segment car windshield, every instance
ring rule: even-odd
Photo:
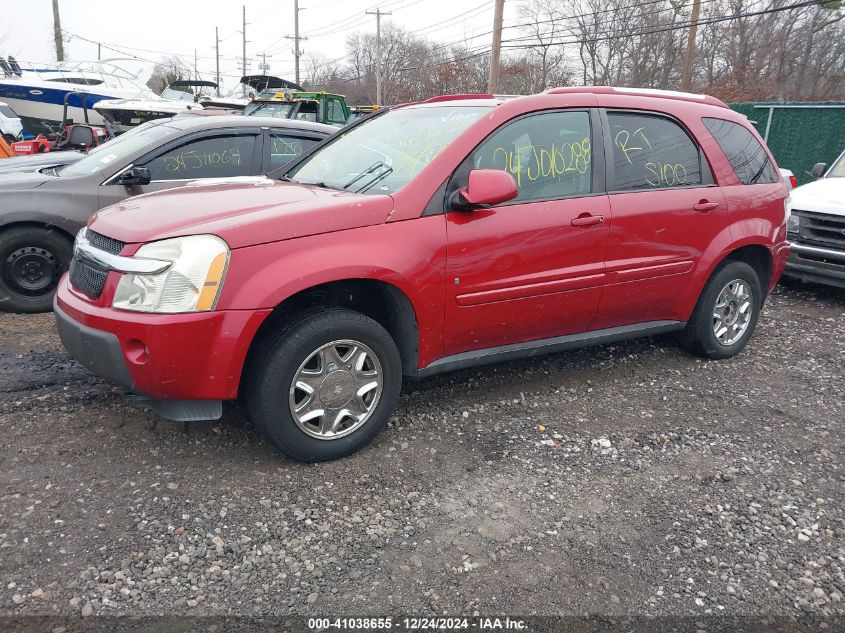
[[[16,119],[18,116],[9,106],[5,105],[0,105],[0,114],[8,118]]]
[[[72,164],[66,166],[57,171],[61,177],[87,176],[105,168],[110,164],[116,161],[120,162],[144,147],[174,134],[175,128],[155,121],[155,125],[140,126],[90,151],[86,157]]]
[[[254,102],[246,105],[243,114],[246,116],[254,116],[278,118],[289,118],[293,109],[296,104],[292,102]]]
[[[828,178],[832,177],[836,177],[845,178],[845,153],[843,153],[830,169],[826,176]]]
[[[371,118],[340,134],[339,138],[315,153],[287,174],[291,181],[360,193],[388,194],[396,191],[408,183],[438,154],[455,138],[487,111],[491,106],[438,106],[402,108]]]

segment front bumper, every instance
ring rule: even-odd
[[[845,251],[815,247],[793,242],[790,246],[789,256],[784,274],[805,281],[825,284],[845,288]]]
[[[117,384],[138,395],[145,404],[167,418],[183,420],[219,418],[222,400],[236,399],[243,367],[250,343],[270,309],[253,311],[237,310],[165,315],[126,312],[92,304],[72,291],[66,274],[60,282],[54,303],[56,323],[62,343],[73,357],[92,372]]]

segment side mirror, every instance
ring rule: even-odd
[[[144,167],[132,167],[121,174],[118,179],[118,184],[126,186],[130,186],[145,185],[151,183],[151,174],[148,168]]]
[[[490,169],[476,169],[469,172],[467,186],[458,190],[456,196],[457,208],[469,209],[494,205],[515,199],[518,194],[518,186],[512,175],[506,171]]]
[[[820,162],[815,164],[810,171],[811,175],[818,179],[823,176],[827,169],[827,163]]]

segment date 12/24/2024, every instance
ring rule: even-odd
[[[394,629],[399,630],[419,631],[430,630],[497,630],[528,631],[528,624],[524,619],[504,617],[387,617],[320,617],[309,618],[307,623],[309,630],[316,631],[343,630],[362,630],[367,631],[390,630]]]

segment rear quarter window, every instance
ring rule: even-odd
[[[742,125],[726,120],[715,118],[702,118],[703,122],[724,153],[741,183],[745,185],[756,184],[764,184],[777,182],[777,174],[763,147],[753,134]]]

